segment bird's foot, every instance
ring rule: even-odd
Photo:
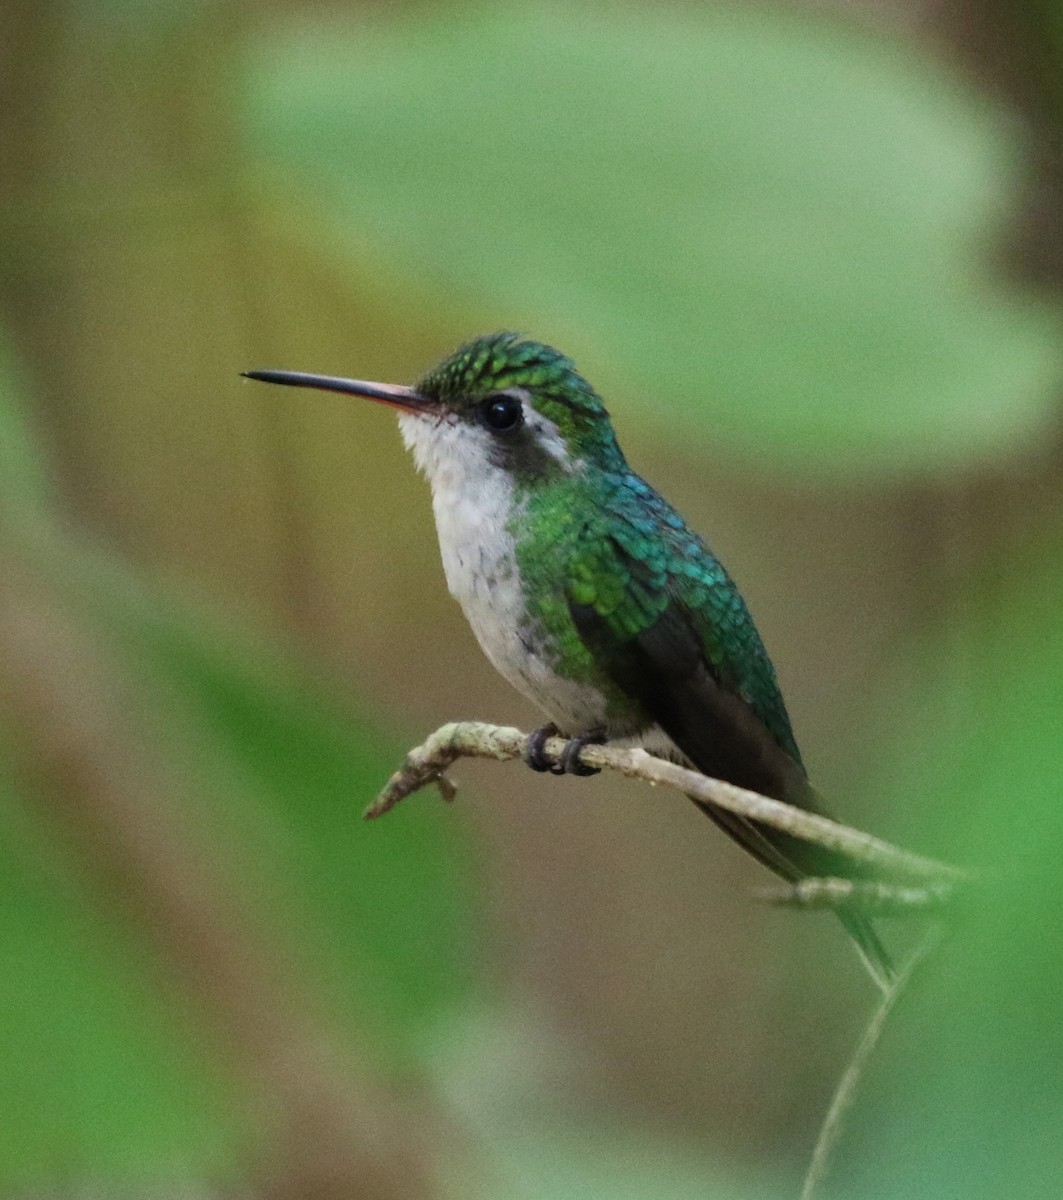
[[[559,734],[559,730],[555,723],[550,722],[537,729],[528,736],[522,756],[525,763],[534,771],[558,774],[564,773],[560,765],[556,765],[545,755],[544,748],[546,740]]]
[[[560,775],[591,776],[599,773],[600,769],[587,766],[579,760],[580,751],[588,744],[602,744],[607,740],[604,730],[597,730],[569,739],[557,763],[552,762],[543,750],[546,740],[559,734],[558,726],[550,722],[529,735],[523,755],[524,762],[533,770]]]
[[[604,730],[599,729],[571,738],[567,743],[562,753],[560,763],[560,773],[578,776],[592,776],[600,773],[600,768],[588,766],[579,760],[579,755],[584,746],[592,744],[602,744],[606,742],[607,738]]]

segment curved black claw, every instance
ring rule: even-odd
[[[544,753],[544,746],[547,739],[556,735],[560,732],[553,722],[544,725],[529,735],[522,756],[523,760],[533,771],[557,774],[564,774],[563,768],[553,763]]]
[[[587,766],[579,760],[579,755],[584,746],[592,744],[602,744],[607,740],[604,730],[595,730],[588,733],[571,738],[567,743],[560,758],[559,769],[554,773],[563,774],[570,774],[582,777],[591,776],[600,773],[600,768]]]

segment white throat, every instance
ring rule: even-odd
[[[506,675],[498,645],[505,624],[526,619],[519,581],[514,539],[509,527],[516,503],[512,475],[492,460],[489,431],[465,422],[402,413],[399,417],[400,432],[416,463],[429,481],[444,571],[449,590],[461,604],[477,638],[496,668]]]

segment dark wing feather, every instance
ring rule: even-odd
[[[596,544],[596,575],[609,581],[610,604],[596,605],[585,587],[568,604],[579,637],[626,695],[637,701],[649,722],[659,725],[683,755],[702,773],[815,812],[822,809],[804,771],[770,662],[734,584],[705,547],[683,528],[679,574],[637,552],[645,540],[625,537],[624,528]],[[812,875],[852,876],[855,866],[846,859],[738,815],[695,800],[699,808],[755,858],[789,881]],[[873,975],[883,984],[891,978],[889,959],[870,923],[857,912],[839,913]],[[616,603],[617,580],[624,580],[631,604]],[[713,614],[725,628],[712,626]]]
[[[648,717],[663,729],[683,755],[702,773],[810,809],[814,794],[799,763],[782,749],[749,704],[720,685],[705,657],[704,650],[681,606],[673,601],[652,625],[619,645],[609,637],[605,621],[592,606],[571,605],[570,612],[582,639],[594,649],[597,659],[626,693],[637,700]],[[791,881],[812,873],[826,873],[823,863],[810,861],[814,847],[714,807],[698,803],[701,808],[734,839],[767,866]]]

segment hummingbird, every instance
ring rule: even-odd
[[[247,378],[362,397],[397,408],[401,436],[429,483],[445,577],[487,658],[504,678],[537,706],[549,720],[529,738],[525,759],[533,769],[575,774],[596,774],[578,760],[588,742],[620,741],[763,795],[821,814],[824,806],[807,776],[771,661],[745,603],[722,563],[668,502],[628,466],[602,399],[565,354],[514,332],[481,335],[458,348],[411,387],[281,370],[245,371]],[[694,803],[749,854],[790,883],[815,875],[853,877],[854,865],[841,856],[697,799]],[[866,915],[851,907],[836,910],[876,984],[886,990],[896,975],[887,952]],[[568,739],[559,763],[545,758],[543,743],[558,733]]]

